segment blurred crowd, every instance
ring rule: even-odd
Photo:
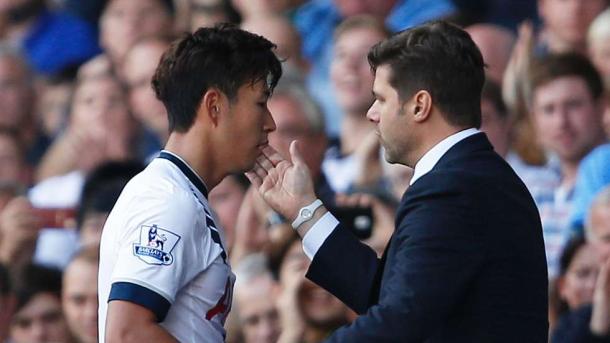
[[[127,0],[0,0],[0,342],[97,342],[97,285],[98,245],[104,222],[125,184],[161,150],[169,133],[165,107],[155,98],[150,82],[162,54],[181,33],[227,21],[274,41],[285,73],[267,104],[278,128],[269,135],[269,144],[286,156],[291,140],[299,139],[320,200],[381,256],[394,228],[394,211],[411,178],[412,169],[385,163],[374,126],[365,116],[373,101],[371,72],[367,59],[368,49],[392,33],[434,19],[445,19],[465,28],[479,47],[487,65],[487,78],[482,95],[482,128],[500,155],[510,164],[531,192],[541,216],[548,265],[550,341],[555,342],[610,341],[610,73],[610,1],[606,0]],[[319,342],[332,331],[356,317],[342,302],[304,278],[309,263],[288,220],[268,208],[243,175],[230,175],[211,191],[209,200],[223,228],[236,280],[226,342]]]

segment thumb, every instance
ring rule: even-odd
[[[300,151],[299,150],[299,145],[297,140],[293,140],[290,145],[289,149],[290,155],[291,160],[293,164],[305,164],[302,156]]]

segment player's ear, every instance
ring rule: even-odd
[[[220,114],[222,107],[222,102],[223,94],[218,89],[214,88],[210,88],[204,93],[199,109],[199,114],[207,117],[212,122],[214,126],[218,125]]]

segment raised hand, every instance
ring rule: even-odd
[[[293,141],[290,146],[290,157],[291,161],[285,159],[271,147],[266,147],[257,159],[255,167],[250,171],[245,174],[257,189],[269,206],[289,220],[291,221],[295,219],[300,208],[308,205],[316,199],[314,191],[312,178],[309,170],[300,154],[297,141]]]

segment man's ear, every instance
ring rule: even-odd
[[[425,90],[420,90],[414,94],[412,98],[412,103],[408,106],[411,108],[406,110],[413,115],[415,122],[423,122],[428,119],[432,109],[432,98],[429,92]]]
[[[199,109],[199,114],[206,116],[212,122],[215,127],[218,123],[223,104],[223,93],[215,88],[210,88],[204,93]]]

